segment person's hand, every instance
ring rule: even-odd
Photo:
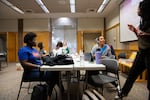
[[[141,36],[146,34],[139,29],[140,28],[135,28],[133,25],[129,24],[128,25],[129,30],[130,30],[135,33],[136,33],[137,36]]]
[[[140,30],[138,27],[136,30],[136,34],[139,36],[145,36],[150,35],[150,34]]]
[[[129,24],[128,25],[129,30],[133,31],[131,32],[136,32],[136,29],[133,25]]]

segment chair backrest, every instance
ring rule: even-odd
[[[101,63],[105,65],[106,67],[106,72],[109,72],[114,74],[118,74],[119,65],[117,60],[115,59],[105,59],[101,60]]]
[[[22,78],[22,82],[36,82],[45,81],[41,79],[40,78],[41,78],[40,74],[41,76],[43,72],[40,72],[39,76],[39,79],[37,78],[30,77],[33,75],[31,73],[35,71],[39,69],[35,69],[34,71],[33,70],[29,71],[30,70],[26,69],[27,68],[20,63],[20,65],[23,69]],[[36,74],[37,74],[37,73],[36,72]]]
[[[1,52],[0,55],[0,60],[2,61],[6,61],[7,59],[7,53],[5,52]]]
[[[84,60],[87,61],[92,61],[92,54],[88,52],[87,52],[85,53],[84,54]]]
[[[116,59],[116,54],[114,49],[112,45],[108,45],[110,46],[112,55],[114,55],[114,57],[112,58]]]
[[[126,53],[125,52],[121,52],[120,54],[119,52],[118,59],[122,58],[126,58]]]

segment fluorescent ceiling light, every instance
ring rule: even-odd
[[[36,0],[36,1],[38,4],[42,9],[45,13],[49,13],[49,11],[46,6],[45,6],[41,0]]]
[[[22,14],[24,14],[24,12],[18,8],[14,6],[12,6],[13,9],[18,12]]]
[[[75,4],[75,0],[70,0],[70,4],[76,5]]]
[[[41,7],[44,11],[45,13],[49,13],[49,10],[45,7],[47,6],[41,6]]]
[[[71,5],[71,12],[74,13],[75,13],[75,5]]]
[[[111,0],[104,0],[102,4],[109,4],[107,3]]]
[[[103,5],[101,5],[97,12],[102,12],[104,10],[105,6]]]
[[[19,13],[24,14],[24,12],[20,9],[15,6],[11,3],[6,0],[2,0],[0,1],[6,5]]]
[[[75,13],[75,0],[70,0],[70,7],[71,13]]]
[[[97,12],[101,13],[109,2],[111,0],[104,0],[100,6]]]

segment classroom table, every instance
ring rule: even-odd
[[[66,65],[53,65],[55,66],[43,65],[41,66],[40,71],[61,71],[59,72],[64,71],[68,72],[67,73],[67,87],[68,85],[67,96],[68,100],[70,100],[70,93],[69,95],[70,87],[70,82],[71,76],[70,72],[73,71],[78,71],[83,70],[87,71],[94,70],[101,70],[99,71],[104,70],[106,69],[105,65],[101,64],[96,64],[93,62],[88,62],[84,61],[84,65],[83,62],[81,66],[81,63],[78,61],[74,61],[74,64]],[[87,82],[88,78],[86,73],[86,75],[85,83],[87,86]]]

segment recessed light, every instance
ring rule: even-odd
[[[66,3],[66,1],[64,0],[60,0],[57,2],[61,5],[65,5]]]

